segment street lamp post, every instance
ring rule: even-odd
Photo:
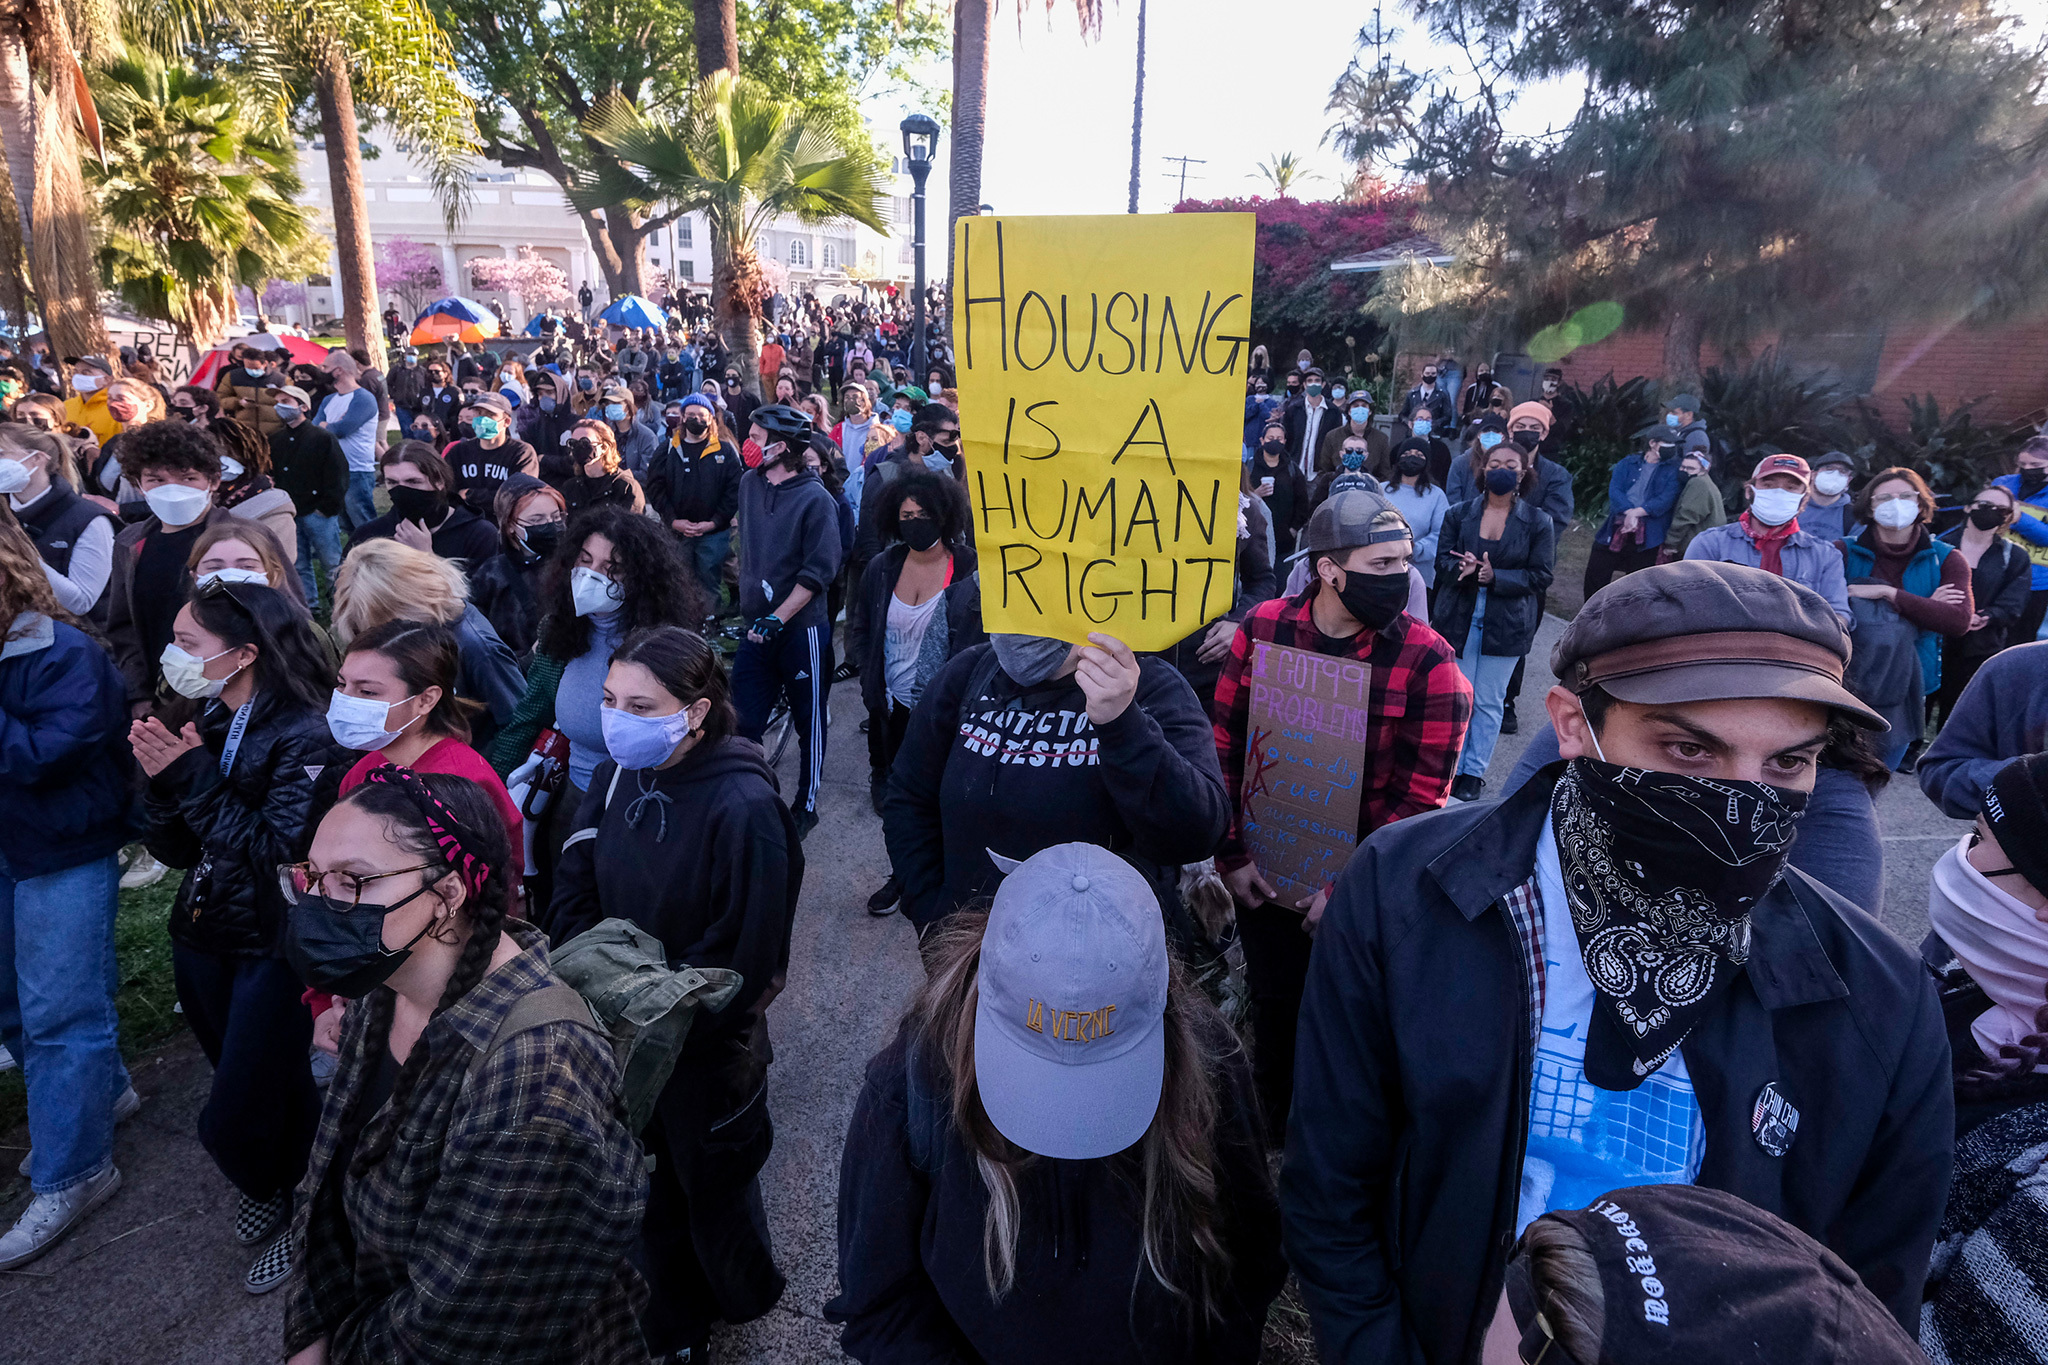
[[[907,164],[914,183],[913,206],[914,291],[913,304],[913,331],[910,354],[913,383],[923,387],[928,375],[925,340],[925,185],[932,166],[940,129],[938,123],[927,115],[916,113],[906,117],[900,125]]]

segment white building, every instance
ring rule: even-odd
[[[515,331],[530,319],[526,301],[516,295],[476,289],[467,267],[478,258],[517,258],[519,247],[528,246],[563,270],[573,294],[587,282],[600,309],[610,294],[582,224],[553,180],[540,172],[479,160],[473,170],[473,207],[457,229],[449,231],[426,170],[378,128],[367,134],[380,153],[361,164],[373,243],[377,248],[394,239],[409,239],[439,252],[444,292],[502,304]],[[892,166],[888,237],[851,222],[812,226],[784,216],[762,231],[757,247],[763,257],[787,268],[790,294],[811,290],[828,299],[863,280],[907,286],[913,275],[911,180],[899,157]],[[647,291],[658,299],[664,289],[708,288],[712,272],[707,228],[701,213],[690,213],[657,230],[647,241]],[[301,201],[333,221],[328,168],[322,144],[317,141],[300,145]],[[339,261],[330,259],[329,274],[307,280],[307,304],[273,309],[286,322],[308,324],[339,314],[339,297],[333,281]],[[380,307],[404,303],[388,291],[380,291]]]

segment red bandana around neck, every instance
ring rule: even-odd
[[[1758,547],[1761,557],[1760,567],[1774,575],[1783,576],[1782,551],[1784,544],[1800,530],[1797,516],[1778,527],[1769,527],[1754,519],[1750,512],[1744,511],[1738,519],[1744,531]]]

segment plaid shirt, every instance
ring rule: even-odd
[[[554,981],[541,937],[522,927],[517,938],[526,952],[497,969],[428,1026],[417,1045],[431,1052],[403,1117],[384,1105],[362,1130],[363,1147],[402,1117],[401,1129],[381,1161],[358,1181],[333,1168],[342,1114],[367,1077],[367,1008],[350,1008],[345,1019],[339,1068],[327,1096],[307,1175],[299,1188],[293,1236],[297,1254],[286,1312],[286,1355],[328,1336],[332,1363],[415,1361],[600,1365],[647,1364],[638,1318],[646,1289],[625,1258],[639,1235],[646,1185],[640,1149],[615,1112],[616,1069],[610,1046],[588,1029],[556,1022],[513,1035],[484,1061],[478,1057],[517,998]]]
[[[1361,794],[1359,842],[1376,829],[1403,817],[1443,806],[1471,717],[1474,692],[1458,667],[1455,650],[1431,628],[1403,613],[1383,631],[1365,630],[1343,641],[1322,635],[1311,618],[1312,589],[1292,598],[1277,598],[1260,604],[1243,619],[1214,691],[1214,734],[1233,819],[1216,860],[1227,871],[1250,862],[1239,832],[1251,689],[1244,682],[1255,642],[1265,641],[1310,652],[1364,661],[1370,668],[1368,731],[1363,765],[1368,783]]]

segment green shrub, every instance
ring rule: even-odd
[[[1924,477],[1938,498],[1966,499],[1996,476],[2012,472],[2016,451],[2029,433],[2025,428],[1994,429],[1976,424],[1973,411],[1982,398],[1961,403],[1944,414],[1938,399],[1932,394],[1902,398],[1907,420],[1903,432],[1890,426],[1875,406],[1858,399],[1854,406],[1854,452],[1864,473],[1892,466],[1908,466]]]
[[[1605,519],[1608,483],[1614,466],[1637,448],[1636,434],[1659,419],[1662,409],[1658,383],[1641,376],[1618,382],[1611,371],[1586,389],[1567,382],[1561,389],[1562,406],[1571,414],[1571,434],[1554,457],[1572,473],[1578,519],[1596,527]]]

